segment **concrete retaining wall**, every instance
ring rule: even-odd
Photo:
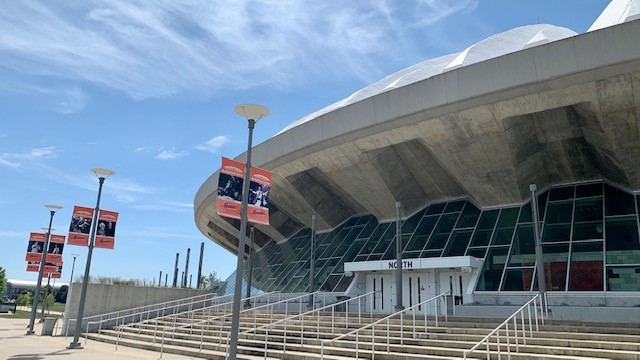
[[[146,287],[119,285],[89,284],[88,286],[84,312],[84,317],[125,309],[153,304],[211,293],[209,290],[155,287]],[[70,288],[69,294],[65,308],[63,323],[63,329],[66,328],[67,320],[76,318],[79,304],[82,285],[81,283],[73,283]],[[70,326],[75,326],[72,321]],[[69,333],[73,333],[70,328]]]

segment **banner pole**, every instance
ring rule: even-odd
[[[45,242],[44,246],[36,285],[36,290],[34,296],[31,312],[29,326],[26,335],[30,335],[34,334],[34,328],[35,320],[39,298],[41,290],[41,284],[44,271],[44,268],[46,264],[46,259],[50,237],[53,218],[56,211],[62,208],[55,205],[50,205],[46,207],[48,207],[50,211],[50,220],[47,233],[45,238]]]
[[[99,209],[103,185],[106,177],[100,175],[99,180],[99,186],[97,200],[93,216],[91,232],[89,240],[88,252],[81,291],[80,301],[76,318],[73,342],[69,344],[68,349],[81,349],[82,346],[79,340],[82,325],[82,321],[89,279],[90,269],[92,256],[97,227]]]

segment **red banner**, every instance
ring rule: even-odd
[[[89,234],[91,227],[92,220],[94,212],[94,209],[80,206],[74,206],[71,224],[69,231],[68,242],[69,245],[88,246]]]
[[[47,262],[58,264],[62,264],[62,256],[66,237],[63,235],[57,235],[51,234],[50,238],[47,258]]]
[[[242,191],[245,166],[243,163],[223,157],[220,172],[218,186],[217,209],[217,214],[221,216],[237,219],[241,219],[241,209]],[[268,195],[271,188],[271,180],[272,174],[270,171],[256,167],[252,167],[250,176],[249,193],[247,194],[248,206],[248,221],[260,224],[269,225]]]
[[[62,269],[62,263],[58,264],[50,263],[48,260],[43,271],[44,276],[49,276],[46,274],[53,273],[57,273],[55,272],[61,273]],[[27,270],[25,271],[32,272],[39,272],[40,266],[40,262],[33,262],[29,261],[27,265]]]
[[[271,187],[271,180],[272,174],[270,171],[256,167],[252,167],[251,169],[248,199],[248,220],[254,223],[266,225],[269,225],[269,218],[268,197]]]
[[[48,262],[47,261],[47,266],[45,266],[45,268],[43,272],[43,277],[49,277],[56,279],[62,278],[61,277],[63,263],[57,264],[52,264]]]
[[[36,262],[40,262],[42,258],[42,254],[46,238],[46,234],[42,233],[36,233],[32,232],[30,234],[27,252],[25,259],[27,261]]]
[[[217,214],[221,216],[237,219],[240,219],[242,190],[243,184],[243,180],[245,169],[245,164],[240,162],[223,157],[220,171],[218,187],[217,208]]]
[[[39,272],[40,262],[35,262],[29,261],[27,265],[27,272]]]
[[[95,240],[94,246],[98,248],[114,249],[114,238],[116,225],[118,217],[118,213],[116,212],[105,210],[100,210],[98,215],[97,234]]]

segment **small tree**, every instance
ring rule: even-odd
[[[40,306],[44,306],[45,309],[50,309],[55,302],[55,298],[54,298],[53,294],[49,293],[46,297],[46,299],[43,295],[40,299]]]
[[[68,292],[68,287],[67,285],[63,285],[58,291],[56,291],[55,297],[55,301],[61,303],[66,303],[66,300]]]
[[[19,294],[16,300],[16,304],[20,306],[31,306],[33,302],[32,297],[30,292],[24,292],[20,294]]]
[[[214,271],[209,274],[210,275],[204,276],[203,276],[201,280],[202,286],[204,288],[208,288],[213,284],[217,282],[221,282],[222,281],[219,277],[218,279],[217,273]]]
[[[0,295],[4,294],[7,289],[7,285],[6,272],[4,268],[2,267],[0,267]]]

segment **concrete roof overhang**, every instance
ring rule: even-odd
[[[273,189],[270,194],[271,226],[256,226],[259,234],[256,242],[258,249],[271,241],[281,241],[303,227],[310,227],[311,214],[318,214],[318,230],[332,228],[354,214],[372,213],[380,220],[395,217],[395,201],[401,201],[407,214],[435,201],[468,196],[481,206],[493,206],[525,202],[529,196],[528,184],[537,183],[539,188],[558,183],[604,178],[633,189],[640,189],[640,122],[640,47],[636,46],[640,33],[640,20],[622,24],[516,52],[457,69],[371,97],[328,113],[283,132],[254,148],[253,164],[273,171]],[[195,221],[201,232],[230,251],[236,253],[239,222],[216,216],[217,171],[203,183],[194,200]],[[244,161],[245,153],[236,159]]]

